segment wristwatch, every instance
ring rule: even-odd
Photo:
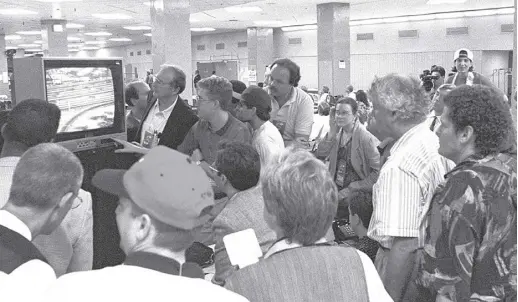
[[[200,166],[203,161],[204,160],[198,160],[200,161],[197,161],[194,163],[198,166]]]

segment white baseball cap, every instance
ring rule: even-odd
[[[469,49],[465,48],[461,48],[456,51],[454,55],[454,61],[462,57],[466,57],[472,61],[473,61],[473,54]]]

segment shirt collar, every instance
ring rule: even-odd
[[[178,94],[175,100],[172,105],[171,105],[167,108],[162,111],[159,110],[159,100],[156,101],[154,106],[156,109],[156,113],[161,112],[159,113],[166,114],[172,112],[173,108],[174,110],[175,105],[179,99]]]
[[[26,238],[27,240],[32,241],[32,235],[30,230],[28,226],[22,221],[17,217],[11,213],[5,210],[0,210],[0,224],[7,228],[8,228]]]
[[[297,88],[296,87],[292,87],[292,89],[289,95],[289,99],[286,102],[282,107],[278,106],[278,102],[273,96],[271,99],[276,102],[279,109],[285,106],[290,106],[296,99]]]
[[[165,257],[157,254],[145,252],[135,252],[135,253],[128,254],[124,262],[125,265],[129,265],[141,267],[157,271],[168,274],[176,275],[180,275],[181,271],[181,264],[177,261],[171,258]]]
[[[214,133],[220,136],[223,136],[228,129],[234,121],[233,122],[234,117],[229,113],[228,112],[228,117],[227,121],[224,126],[215,132]],[[210,130],[211,126],[209,123],[209,128]]]
[[[401,137],[396,141],[394,143],[390,149],[390,153],[392,154],[396,153],[398,149],[403,148],[414,135],[422,131],[426,131],[428,133],[434,133],[429,130],[429,129],[426,123],[420,123],[409,130]],[[438,145],[438,137],[434,134],[435,138],[437,139],[436,142]]]
[[[0,166],[9,167],[15,167],[19,161],[20,159],[20,157],[14,156],[8,156],[10,157],[6,157],[0,158]]]
[[[300,244],[292,241],[291,242],[286,238],[282,238],[273,244],[267,252],[264,257],[265,259],[271,257],[272,255],[286,250],[288,250],[304,246]],[[322,238],[317,241],[313,244],[316,245],[325,243],[328,241],[324,238]]]

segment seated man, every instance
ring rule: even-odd
[[[74,301],[79,297],[81,301],[151,301],[153,296],[159,299],[166,297],[196,301],[247,301],[240,296],[203,280],[203,271],[196,264],[185,262],[185,250],[193,243],[194,235],[209,217],[208,213],[214,204],[212,189],[208,178],[202,169],[186,156],[174,150],[158,145],[128,170],[112,170],[108,169],[97,172],[92,181],[96,187],[119,197],[119,204],[116,210],[116,217],[121,239],[120,246],[127,256],[124,264],[88,272],[73,273],[60,277],[45,297],[48,301]]]
[[[216,244],[215,249],[215,273],[212,283],[223,285],[226,278],[231,275],[234,271],[223,243],[223,237],[229,234],[248,229],[254,230],[263,253],[267,251],[276,238],[274,231],[269,228],[263,216],[264,202],[261,189],[257,185],[259,180],[261,165],[257,151],[250,145],[237,142],[222,144],[218,152],[214,166],[217,171],[213,176],[215,181],[220,188],[229,198],[224,208],[214,220],[212,226]]]
[[[55,105],[42,100],[30,99],[18,103],[9,114],[7,121],[2,128],[2,135],[5,141],[0,154],[0,209],[7,201],[15,168],[23,153],[31,147],[52,141],[56,135],[61,115],[59,108]],[[34,238],[33,242],[45,257],[54,270],[57,276],[70,272],[88,270],[92,269],[93,257],[93,226],[92,201],[90,193],[79,189],[79,193],[71,209],[65,217],[62,224],[50,235],[41,235]]]
[[[49,143],[43,143],[31,148],[20,158],[12,177],[12,183],[8,201],[0,212],[0,274],[10,274],[15,272],[11,278],[3,278],[0,288],[3,301],[24,301],[33,299],[55,280],[56,276],[53,270],[47,263],[47,259],[31,241],[40,234],[51,234],[61,222],[73,205],[81,185],[83,177],[83,169],[79,160],[73,153],[58,145]]]

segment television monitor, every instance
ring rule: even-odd
[[[43,99],[58,106],[62,112],[56,141],[73,151],[78,151],[98,148],[114,144],[111,138],[126,139],[125,118],[125,104],[123,94],[123,81],[122,62],[121,58],[87,59],[28,57],[13,60],[13,64],[15,87],[15,95],[18,102],[25,99],[34,98]]]

